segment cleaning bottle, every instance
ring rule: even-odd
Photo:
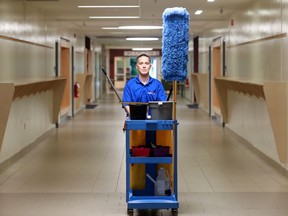
[[[161,166],[157,174],[156,183],[156,195],[163,196],[165,195],[165,191],[169,190],[170,188],[169,174],[167,170],[166,170],[162,167]]]

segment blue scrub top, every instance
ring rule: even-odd
[[[159,80],[149,77],[149,82],[144,85],[140,80],[138,76],[128,81],[125,86],[122,99],[123,102],[139,102],[160,101],[166,101],[167,99],[166,93],[162,84]]]

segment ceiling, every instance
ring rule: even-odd
[[[191,38],[197,36],[210,36],[206,34],[212,29],[225,28],[229,22],[231,15],[246,6],[254,0],[216,0],[212,3],[207,2],[207,0],[26,0],[27,4],[44,11],[50,20],[56,20],[62,26],[71,30],[78,35],[86,35],[92,37],[96,37],[99,42],[104,44],[109,47],[146,47],[161,48],[162,30],[119,30],[121,29],[108,30],[100,29],[103,27],[114,27],[132,25],[145,25],[162,26],[162,14],[166,8],[179,7],[185,7],[190,14],[190,32]],[[138,5],[141,7],[135,8],[97,8],[89,9],[76,7],[79,5]],[[143,36],[149,36],[158,37],[160,41],[154,42],[129,42],[124,39],[130,36],[136,37]],[[141,18],[131,19],[89,19],[89,16],[138,16]],[[197,16],[193,13],[199,9],[203,10],[202,14]]]

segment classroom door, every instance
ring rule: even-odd
[[[211,94],[212,116],[217,114],[217,115],[221,116],[221,114],[218,97],[215,85],[214,78],[217,77],[221,76],[221,37],[217,37],[219,38],[215,38],[212,42],[212,50],[211,55],[212,53],[211,64]]]
[[[61,40],[60,45],[60,76],[62,76],[66,78],[67,79],[66,83],[63,97],[61,105],[61,112],[60,110],[61,117],[63,116],[70,115],[71,117],[71,105],[72,95],[71,66],[71,49],[70,42],[69,42],[65,40]]]

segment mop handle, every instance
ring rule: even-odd
[[[120,103],[121,103],[123,102],[122,101],[117,92],[111,80],[108,76],[104,68],[102,66],[102,71],[106,77],[113,89],[116,94],[117,98],[118,98]],[[129,112],[125,105],[123,103],[122,106],[122,107],[125,111],[127,115],[128,116],[129,116]]]

